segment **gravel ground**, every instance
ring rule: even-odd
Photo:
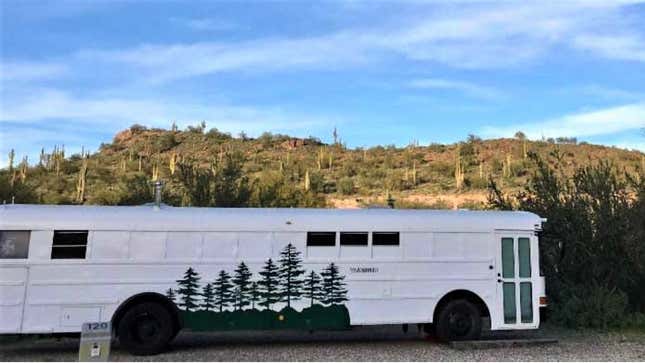
[[[211,333],[207,334],[183,333],[178,336],[167,353],[151,357],[135,357],[121,350],[114,344],[110,359],[116,361],[335,361],[532,361],[645,361],[645,332],[605,333],[567,331],[548,327],[533,332],[484,332],[484,339],[558,338],[559,343],[516,347],[493,347],[456,349],[450,346],[420,337],[413,326],[406,335],[398,326],[357,327],[350,331],[304,333],[300,332]],[[75,338],[44,338],[36,339],[31,337],[17,340],[4,338],[0,343],[0,361],[73,361],[77,359],[79,340]]]

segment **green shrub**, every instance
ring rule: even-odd
[[[605,329],[611,327],[619,327],[624,325],[628,303],[626,294],[617,288],[609,289],[605,287],[593,285],[577,285],[579,286],[564,287],[560,294],[560,301],[554,304],[553,319],[558,322],[567,327],[574,328],[600,328]]]
[[[344,177],[339,180],[338,185],[338,190],[341,194],[346,195],[350,195],[354,193],[354,184],[353,179],[348,177]]]

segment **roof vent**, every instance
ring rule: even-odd
[[[154,194],[154,208],[158,210],[161,206],[162,202],[162,192],[163,184],[164,183],[159,180],[157,180],[154,184],[154,189],[155,187]]]

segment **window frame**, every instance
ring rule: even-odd
[[[64,259],[65,260],[82,260],[87,259],[88,244],[89,234],[89,230],[54,230],[51,248],[50,260]],[[56,238],[66,234],[69,235],[84,235],[84,237],[80,237],[82,241],[64,241],[58,240]],[[72,254],[77,250],[77,254]],[[70,253],[66,255],[64,252]]]
[[[400,232],[396,231],[373,231],[372,234],[372,246],[394,247],[400,247]],[[383,241],[379,242],[378,243],[377,239],[374,237],[378,235],[383,236],[390,235],[394,235],[396,236],[396,240],[394,243],[390,242],[383,243]]]
[[[31,238],[31,230],[0,230],[0,234],[9,233],[21,233],[26,234],[26,239],[27,240],[23,239],[19,242],[23,242],[26,241],[26,248],[24,249],[25,253],[24,255],[7,257],[3,256],[0,256],[0,260],[27,260],[29,257],[29,253]]]
[[[306,247],[335,247],[336,243],[337,231],[308,231],[306,237]],[[312,241],[312,237],[315,236],[323,237],[322,236],[328,237],[332,237],[331,241]]]
[[[369,243],[369,232],[357,231],[348,231],[344,232],[340,232],[339,245],[346,247],[368,247]],[[352,236],[359,236],[364,237],[364,241],[360,240],[351,240],[353,239],[343,241],[343,236],[347,237]]]

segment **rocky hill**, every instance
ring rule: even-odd
[[[65,155],[64,149],[43,150],[38,165],[32,165],[14,161],[10,167],[0,171],[0,198],[8,202],[13,198],[18,202],[95,204],[139,204],[151,201],[151,180],[164,181],[164,201],[171,205],[358,207],[370,205],[384,205],[387,198],[392,197],[398,207],[461,208],[477,209],[485,207],[488,181],[493,180],[507,191],[514,191],[522,187],[534,169],[534,164],[529,156],[535,154],[558,167],[562,173],[571,174],[577,167],[601,161],[609,161],[622,171],[635,175],[645,168],[645,155],[640,152],[583,143],[570,139],[531,141],[518,134],[516,138],[483,140],[471,135],[465,141],[453,144],[410,145],[406,147],[384,146],[350,149],[340,143],[326,144],[315,138],[302,139],[266,133],[255,139],[242,135],[235,137],[214,129],[207,131],[203,125],[189,127],[185,130],[149,129],[138,124],[117,133],[112,142],[103,144],[98,152],[90,155]]]

